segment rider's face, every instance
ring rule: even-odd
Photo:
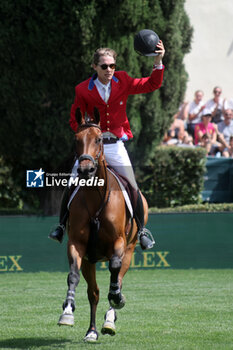
[[[104,56],[102,56],[100,57],[98,65],[93,65],[93,67],[96,71],[99,79],[101,83],[106,84],[111,81],[112,78],[115,71],[115,67],[113,67],[111,68],[110,66],[115,64],[115,61],[113,57],[108,55]],[[107,69],[103,69],[104,68],[105,68]],[[107,65],[107,68],[106,67]]]

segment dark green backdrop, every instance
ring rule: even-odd
[[[233,234],[232,230],[233,222],[233,213],[195,213],[191,214],[155,214],[149,216],[148,228],[152,230],[157,244],[152,250],[142,252],[139,246],[137,246],[132,261],[131,268],[147,268],[151,269],[164,268],[233,268]],[[48,239],[48,232],[57,223],[57,217],[40,217],[2,216],[0,219],[1,230],[0,241],[0,273],[39,271],[68,271],[68,265],[66,255],[66,241],[61,245]],[[107,263],[98,264],[98,268],[103,269],[107,268]]]
[[[202,193],[202,197],[204,201],[215,203],[229,203],[233,202],[233,158],[228,158],[220,157],[222,158],[212,157],[207,157],[206,168],[207,166],[207,171],[205,175],[204,190]]]

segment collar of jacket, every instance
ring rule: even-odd
[[[92,77],[90,81],[88,86],[88,90],[90,90],[90,91],[94,88],[95,84],[94,81],[97,77],[97,73],[95,73]],[[113,75],[112,79],[113,79],[117,84],[119,80]]]

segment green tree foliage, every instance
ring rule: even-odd
[[[57,169],[71,149],[73,137],[68,124],[70,108],[73,101],[75,85],[87,78],[93,73],[91,66],[92,55],[95,49],[102,46],[113,47],[118,53],[118,69],[127,71],[131,76],[138,77],[150,75],[154,58],[143,57],[136,54],[133,48],[134,34],[145,27],[156,31],[165,44],[166,52],[164,63],[166,67],[163,87],[155,93],[130,97],[128,107],[128,114],[135,138],[128,145],[133,161],[144,162],[152,157],[154,148],[160,141],[184,95],[187,77],[183,63],[183,56],[189,51],[192,29],[184,9],[184,0],[120,0],[115,2],[108,0],[55,0],[51,1],[47,0],[2,0],[0,4],[0,13],[2,20],[0,27],[0,60],[1,64],[0,85],[0,111],[1,115],[0,132],[4,137],[0,137],[0,153],[9,165],[13,167],[13,174],[20,185],[24,188],[25,178],[25,169],[36,169],[43,167],[46,171]]]
[[[20,198],[20,188],[16,186],[15,185],[12,177],[11,174],[12,169],[6,166],[6,165],[1,157],[0,158],[0,208],[16,208],[20,209],[22,205],[22,202]]]

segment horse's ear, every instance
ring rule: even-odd
[[[97,107],[94,107],[94,120],[95,124],[99,125],[100,119],[100,115],[99,111]]]
[[[81,112],[80,108],[77,108],[75,113],[75,117],[78,124],[79,125],[81,125],[83,122],[83,116]]]

